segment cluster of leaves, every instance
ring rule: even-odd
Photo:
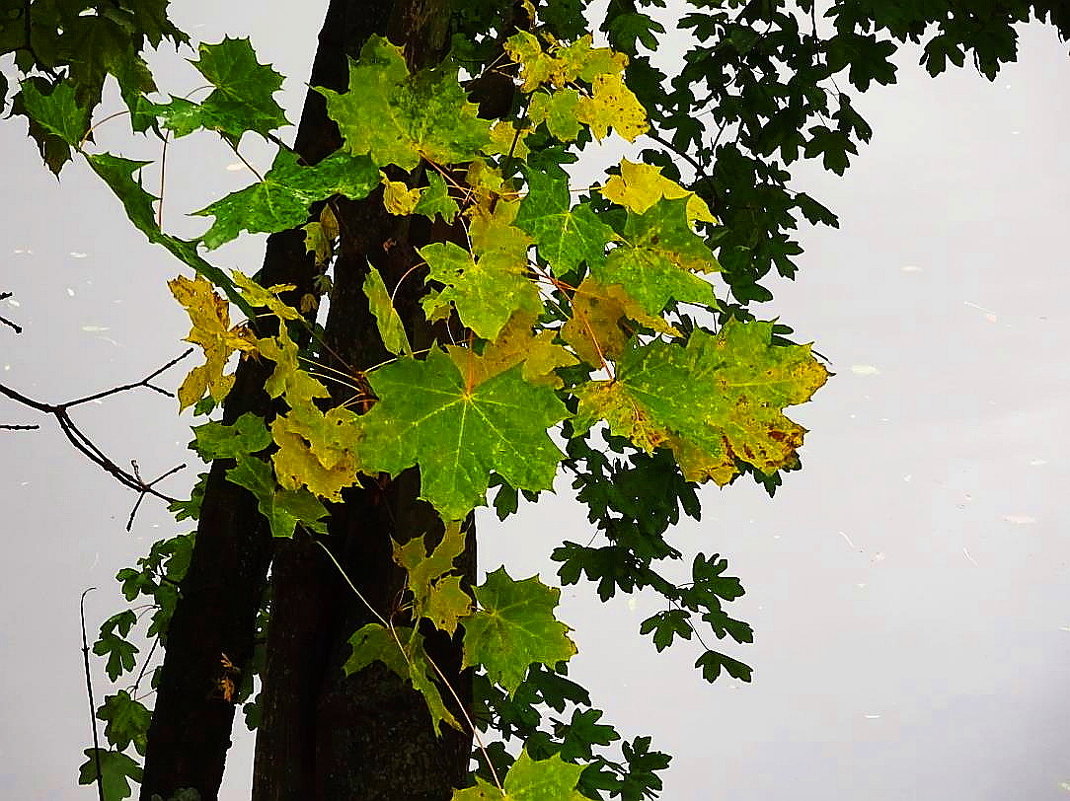
[[[144,163],[89,149],[92,103],[63,81],[46,93],[25,80],[21,96],[27,112],[44,133],[80,153],[117,196],[135,226],[195,270],[196,278],[174,278],[169,287],[192,321],[190,340],[205,356],[179,388],[180,407],[208,413],[232,387],[231,357],[258,358],[275,365],[265,387],[282,411],[271,423],[248,413],[229,425],[211,420],[195,428],[193,447],[204,460],[233,459],[227,478],[253,493],[275,536],[324,532],[328,505],[361,478],[419,467],[422,494],[447,524],[447,535],[429,552],[422,536],[396,547],[395,558],[409,573],[409,627],[382,620],[353,633],[349,673],[380,660],[425,695],[433,728],[465,726],[424,647],[420,619],[450,634],[463,628],[464,665],[478,667],[488,710],[525,744],[515,762],[501,744],[484,761],[489,773],[456,798],[527,798],[530,782],[555,788],[548,797],[617,795],[634,799],[655,793],[668,760],[641,738],[624,745],[624,763],[593,752],[620,739],[585,697],[575,697],[572,718],[541,720],[546,711],[564,711],[543,686],[577,649],[555,614],[560,592],[535,578],[515,580],[501,567],[468,593],[452,565],[465,543],[459,522],[497,486],[500,513],[520,491],[531,497],[551,487],[563,463],[576,473],[575,485],[610,544],[605,550],[566,543],[557,553],[566,583],[584,574],[598,582],[602,596],[649,587],[665,596],[671,608],[643,622],[659,650],[694,633],[697,616],[718,636],[748,643],[751,629],[721,609],[743,591],[719,556],[695,558],[692,583],[679,587],[652,569],[653,560],[681,557],[662,537],[680,509],[697,517],[695,486],[708,480],[723,486],[749,470],[768,476],[795,465],[804,430],[782,414],[785,407],[806,401],[828,376],[808,348],[778,339],[771,324],[727,318],[708,277],[721,269],[708,234],[721,230],[707,203],[652,164],[623,161],[577,201],[564,166],[577,150],[615,134],[630,142],[650,130],[643,103],[632,92],[628,57],[578,34],[567,41],[520,30],[503,43],[519,89],[513,113],[493,123],[480,117],[450,63],[412,74],[399,47],[374,36],[350,67],[350,92],[320,90],[344,140],[339,152],[310,167],[283,145],[263,179],[196,212],[214,219],[201,238],[183,241],[162,231],[138,175]],[[366,386],[351,404],[328,407],[329,391],[309,370],[291,328],[304,324],[302,314],[278,298],[287,287],[263,287],[239,273],[225,273],[201,255],[246,232],[269,233],[305,225],[309,248],[328,267],[338,233],[329,208],[337,195],[359,200],[376,192],[389,213],[439,218],[465,234],[422,247],[427,319],[462,325],[451,345],[415,353],[391,303],[391,290],[373,269],[364,288],[384,343],[396,358],[361,377]],[[201,45],[194,66],[214,88],[202,101],[137,99],[133,121],[178,137],[203,129],[215,132],[237,148],[247,132],[272,140],[287,120],[273,98],[282,78],[257,60],[247,40]],[[149,634],[163,635],[175,596],[172,582],[151,561],[119,575],[128,598],[149,594],[158,608]],[[115,677],[134,666],[133,612],[108,620],[98,645]],[[138,745],[134,695],[108,697],[115,755]],[[749,680],[749,667],[706,648],[696,663],[711,682],[723,671]],[[547,433],[564,423],[567,454]],[[232,323],[231,305],[249,315],[250,323]],[[623,462],[594,446],[604,436]],[[320,218],[308,222],[309,207],[327,201]],[[716,329],[697,323],[693,316],[723,320]],[[197,511],[193,500],[175,510],[184,517]],[[521,715],[531,730],[514,727],[508,716]],[[278,329],[251,321],[275,316]]]
[[[156,686],[157,674],[153,672],[145,693],[138,693],[149,664],[148,656],[133,683],[106,697],[96,712],[97,718],[105,722],[104,735],[112,747],[107,749],[90,748],[85,750],[86,761],[80,766],[79,782],[85,784],[96,783],[99,773],[108,801],[125,799],[131,794],[130,781],[141,781],[141,769],[130,749],[138,755],[144,755],[151,712],[141,700]],[[131,603],[140,601],[140,609],[151,613],[142,635],[165,645],[168,626],[179,596],[179,586],[188,568],[193,548],[194,534],[188,533],[157,541],[146,556],[137,560],[136,566],[124,568],[117,573],[124,598]],[[102,624],[92,652],[106,659],[106,673],[113,683],[136,669],[137,646],[132,640],[132,634],[139,622],[138,613],[128,608],[110,617]]]
[[[903,0],[835,0],[819,9],[815,0],[800,0],[796,3],[688,1],[678,24],[694,37],[681,68],[670,78],[653,64],[648,51],[656,51],[663,26],[643,8],[665,6],[661,0],[609,0],[602,27],[615,49],[632,56],[627,81],[651,115],[661,148],[644,151],[644,159],[672,171],[681,160],[687,162],[695,191],[709,203],[721,223],[711,234],[736,304],[725,311],[744,317],[747,304],[773,297],[761,283],[770,271],[794,278],[802,249],[794,233],[802,217],[812,224],[839,225],[835,214],[808,194],[791,188],[791,166],[803,159],[818,159],[826,169],[842,175],[861,144],[870,141],[872,130],[854,106],[846,87],[864,91],[873,84],[894,84],[897,69],[892,58],[904,41],[922,45],[921,61],[934,77],[951,63],[962,67],[968,54],[981,72],[993,80],[1001,64],[1015,59],[1018,35],[1014,25],[1033,18],[1054,23],[1063,39],[1070,38],[1070,12],[1065,4],[1048,0],[981,0],[914,2]]]

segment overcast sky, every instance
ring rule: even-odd
[[[704,491],[704,520],[680,525],[671,540],[686,553],[720,551],[749,591],[734,611],[756,628],[755,645],[725,649],[755,667],[754,683],[704,683],[691,664],[699,652],[685,642],[660,655],[636,630],[657,599],[598,603],[589,584],[565,589],[562,613],[581,647],[573,671],[624,735],[651,734],[656,746],[675,755],[663,797],[669,801],[945,800],[1070,799],[1070,543],[1061,506],[1070,473],[1062,453],[1069,439],[1070,272],[1064,242],[1070,196],[1070,62],[1052,30],[1025,29],[1019,60],[992,84],[968,70],[930,80],[905,52],[898,86],[874,89],[857,103],[877,133],[843,179],[808,170],[797,185],[841,214],[841,230],[804,230],[800,278],[773,286],[777,297],[759,315],[782,319],[831,360],[836,377],[793,417],[811,429],[803,453],[804,471],[789,476],[774,501],[750,483]],[[6,545],[0,573],[0,794],[11,799],[87,799],[93,791],[74,784],[89,736],[76,604],[84,587],[98,586],[86,605],[91,629],[122,605],[113,576],[159,537],[182,531],[157,504],[145,503],[132,534],[122,530],[135,497],[73,452],[48,421],[4,402],[0,423],[43,423],[41,432],[0,433],[0,490]],[[16,293],[0,313],[26,326],[20,337],[0,327],[0,382],[51,403],[140,378],[182,350],[188,322],[163,285],[181,266],[128,225],[107,190],[77,162],[56,182],[40,165],[20,119],[0,123],[5,187],[0,218],[0,289]],[[323,6],[318,0],[301,21],[283,16],[292,4],[266,3],[253,16],[234,5],[176,2],[178,24],[207,41],[249,33],[260,55],[290,76],[284,105],[296,119]],[[79,418],[120,463],[135,458],[149,477],[190,459],[188,425],[165,397],[137,392],[81,411]],[[547,555],[562,538],[587,540],[586,518],[562,490],[500,527],[487,518],[481,526],[481,567],[555,579]],[[229,150],[207,137],[183,140],[169,152],[168,224],[192,236],[204,225],[179,215],[250,181]],[[223,800],[248,798],[250,742],[245,736],[232,758]],[[221,263],[251,272],[259,266],[263,241],[253,237],[221,252]],[[195,76],[174,66],[172,92],[196,86]],[[187,491],[194,472],[187,469],[167,485],[177,495]],[[97,664],[98,701],[108,686]],[[101,131],[101,146],[126,139]]]

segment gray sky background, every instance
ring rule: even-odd
[[[600,605],[588,584],[564,589],[562,612],[581,646],[573,671],[624,735],[653,734],[654,745],[675,755],[663,798],[671,801],[860,798],[869,801],[1069,799],[1070,765],[1070,547],[1061,506],[1070,472],[1066,464],[1070,279],[1064,242],[1070,178],[1070,60],[1051,29],[1025,29],[1019,59],[992,84],[967,70],[930,80],[904,52],[899,85],[870,91],[858,105],[877,133],[843,179],[809,169],[797,184],[841,214],[841,230],[805,230],[799,279],[778,284],[761,317],[779,316],[832,361],[835,378],[793,416],[810,428],[803,464],[772,501],[750,483],[704,491],[704,520],[680,525],[671,538],[686,553],[720,551],[749,591],[734,610],[756,628],[755,645],[724,648],[756,668],[754,683],[705,683],[690,665],[700,651],[685,642],[659,655],[636,627],[658,605],[644,597]],[[42,422],[44,431],[2,434],[0,490],[6,545],[0,568],[0,792],[6,798],[63,800],[93,797],[74,782],[89,736],[76,607],[82,589],[97,586],[86,607],[91,631],[122,604],[113,576],[161,536],[182,531],[157,504],[146,502],[130,535],[122,531],[134,497],[76,454],[57,431],[17,405],[3,404],[0,422]],[[140,378],[180,351],[189,324],[163,285],[180,266],[125,222],[113,197],[80,163],[67,168],[59,185],[40,165],[20,120],[0,124],[5,187],[0,218],[0,286],[18,299],[0,312],[27,327],[21,338],[0,328],[0,381],[51,403]],[[176,2],[177,22],[205,41],[250,34],[260,55],[290,77],[284,105],[296,120],[323,6],[321,0],[295,21],[282,3],[262,4],[254,16],[235,5]],[[167,399],[143,391],[82,409],[78,418],[118,462],[136,458],[147,476],[187,460],[188,423]],[[561,538],[587,539],[586,519],[565,487],[502,526],[483,520],[482,567],[556,578],[547,556]],[[197,234],[205,223],[180,215],[250,181],[227,148],[206,136],[179,141],[168,154],[167,223],[180,232]],[[247,798],[251,739],[239,736],[222,799]],[[256,237],[222,251],[217,263],[254,271],[263,245]],[[171,57],[176,95],[195,87],[195,76]],[[126,141],[120,124],[98,138],[102,148]],[[184,494],[194,474],[188,469],[167,486]],[[108,687],[98,663],[97,700]],[[156,157],[153,145],[124,155]],[[250,156],[266,166],[266,152],[249,147]]]

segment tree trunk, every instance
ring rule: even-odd
[[[377,663],[347,679],[341,669],[350,653],[349,636],[377,617],[365,607],[316,543],[301,536],[282,544],[272,573],[272,615],[261,704],[263,712],[254,771],[254,801],[294,801],[357,798],[367,801],[437,801],[449,798],[468,770],[472,735],[451,731],[436,737],[426,705],[409,683]],[[330,367],[353,376],[391,357],[383,346],[362,288],[368,269],[380,270],[417,350],[430,346],[436,337],[418,310],[423,285],[416,248],[433,240],[462,234],[447,227],[386,214],[378,191],[363,202],[340,201],[335,207],[342,233],[324,350],[331,355]],[[403,624],[394,609],[405,588],[405,574],[392,560],[392,542],[426,534],[429,545],[441,538],[441,523],[429,505],[417,500],[420,478],[412,469],[393,481],[366,481],[344,493],[344,503],[332,506],[328,544],[348,576],[379,615]],[[445,49],[447,9],[437,0],[398,3],[378,31],[405,48],[411,68],[439,61]],[[470,681],[460,670],[460,642],[429,631],[428,648],[466,708],[470,700]],[[470,534],[461,570],[470,582],[475,572],[474,534]],[[332,389],[334,403],[350,401],[355,391],[341,384]],[[463,718],[447,692],[447,703]],[[351,40],[351,53],[363,42]]]
[[[373,616],[358,601],[317,544],[301,536],[277,545],[272,575],[272,610],[254,780],[254,799],[446,799],[468,769],[471,736],[453,732],[436,738],[424,702],[411,686],[377,664],[346,680],[341,668],[350,651],[346,639]],[[263,598],[274,545],[252,495],[224,479],[231,462],[219,461],[212,466],[204,497],[193,556],[171,624],[149,737],[141,799],[169,798],[180,789],[193,787],[205,801],[218,798],[235,708],[222,688],[230,662],[246,670],[253,650],[255,616]],[[393,288],[417,261],[415,248],[431,240],[430,222],[411,231],[409,220],[387,216],[377,195],[363,203],[343,203],[342,244],[326,338],[339,361],[332,367],[350,371],[369,367],[387,358],[360,287],[371,263]],[[404,585],[404,575],[391,558],[392,541],[427,533],[429,545],[437,542],[442,527],[430,507],[416,500],[419,477],[412,470],[391,482],[370,482],[346,492],[345,503],[333,506],[328,543],[352,579],[380,613],[389,613]],[[344,91],[348,82],[347,56],[356,57],[366,37],[377,32],[404,46],[411,66],[438,61],[447,45],[448,0],[330,0],[310,83]],[[269,237],[260,283],[298,285],[286,300],[292,303],[310,291],[318,269],[305,252],[301,231],[289,231]],[[319,93],[308,92],[294,147],[307,163],[319,161],[342,143]],[[244,359],[223,415],[228,424],[248,410],[269,419],[276,412],[263,387],[272,366]],[[460,670],[460,642],[429,631],[428,650],[467,706],[470,692]],[[416,324],[419,280],[412,279],[397,295],[416,347],[429,345],[434,335]],[[474,534],[470,534],[461,569],[470,581],[475,571]]]

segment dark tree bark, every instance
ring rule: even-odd
[[[317,543],[300,534],[292,540],[275,544],[251,494],[224,479],[231,462],[213,463],[205,492],[193,556],[171,624],[149,737],[141,799],[168,798],[183,787],[196,789],[204,801],[218,798],[235,710],[220,688],[227,675],[226,661],[247,670],[254,646],[254,626],[272,562],[272,608],[254,777],[254,799],[349,799],[407,801],[446,799],[468,769],[471,735],[454,732],[435,737],[423,699],[405,682],[377,664],[347,679],[341,669],[349,653],[348,636],[374,617],[358,601]],[[387,358],[361,288],[368,269],[380,269],[389,288],[403,282],[396,299],[416,348],[431,345],[436,333],[422,324],[418,306],[422,275],[407,275],[419,260],[415,248],[451,233],[384,213],[378,193],[367,201],[338,203],[342,239],[325,338],[337,368],[355,373]],[[414,470],[393,481],[369,481],[345,493],[345,503],[333,505],[327,545],[379,614],[390,615],[404,587],[404,574],[391,559],[392,543],[424,534],[433,546],[441,535],[441,525],[428,505],[417,500],[419,480]],[[348,81],[347,56],[355,57],[369,35],[380,32],[404,47],[411,67],[439,61],[447,44],[448,0],[331,0],[319,42],[310,84],[345,91]],[[288,299],[292,304],[311,290],[318,269],[306,253],[300,230],[270,236],[260,281],[265,285],[291,283],[297,286]],[[316,163],[342,143],[318,93],[308,93],[294,148],[307,163]],[[269,419],[276,412],[263,387],[272,366],[250,360],[240,363],[236,384],[226,403],[224,418],[229,423],[248,410]],[[460,642],[429,631],[428,650],[467,706],[471,688],[460,670]],[[475,572],[474,535],[469,524],[469,542],[460,567],[469,581]],[[335,393],[335,403],[350,399],[344,390]]]

